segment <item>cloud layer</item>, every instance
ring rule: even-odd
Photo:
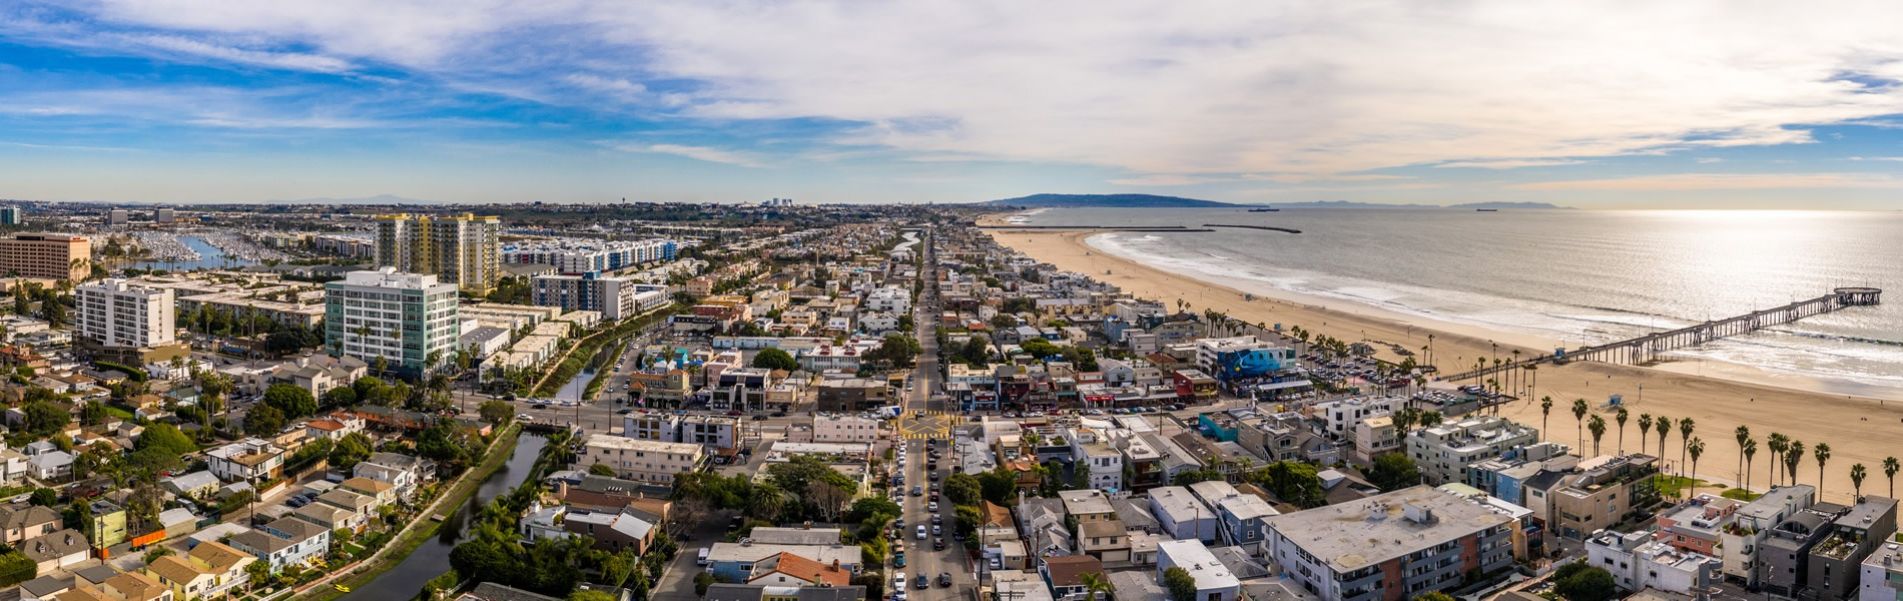
[[[1285,182],[1347,181],[1367,171],[1422,166],[1493,171],[1593,163],[1592,159],[1692,149],[1810,143],[1812,126],[1874,120],[1903,112],[1903,4],[1879,2],[1833,4],[1719,1],[1580,3],[1493,1],[1202,2],[719,2],[327,0],[77,0],[33,3],[0,14],[15,40],[85,51],[243,68],[299,71],[369,81],[399,73],[408,87],[425,84],[711,129],[755,122],[816,122],[800,145],[879,150],[919,160],[968,159],[1093,166],[1127,174],[1111,182],[1131,186],[1185,186],[1220,181]],[[756,140],[655,140],[610,143],[615,148],[752,167],[768,163]],[[388,116],[340,114],[335,108],[304,107],[311,113],[278,118],[296,128],[379,123]],[[1672,185],[1762,186],[1722,178],[1682,178]],[[1553,182],[1520,190],[1599,189],[1577,182]]]

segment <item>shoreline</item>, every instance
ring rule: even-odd
[[[1605,399],[1619,393],[1632,417],[1626,428],[1625,449],[1638,451],[1640,435],[1635,423],[1640,413],[1695,420],[1694,437],[1704,440],[1707,448],[1697,464],[1698,477],[1713,483],[1741,483],[1735,427],[1746,425],[1761,446],[1752,466],[1751,488],[1762,490],[1768,481],[1770,456],[1764,440],[1773,430],[1811,446],[1824,441],[1833,447],[1832,459],[1826,464],[1822,495],[1839,500],[1851,499],[1850,465],[1860,463],[1877,476],[1884,457],[1898,454],[1894,441],[1903,438],[1903,402],[1801,390],[1767,383],[1699,375],[1719,369],[1691,361],[1661,369],[1596,363],[1577,363],[1538,370],[1533,395],[1500,408],[1500,415],[1541,430],[1542,438],[1570,445],[1583,455],[1592,451],[1591,437],[1580,434],[1570,409],[1572,398],[1587,398],[1592,413],[1604,416],[1610,423],[1598,449],[1605,454],[1617,452],[1620,430]],[[1481,357],[1492,358],[1496,341],[1499,355],[1551,352],[1531,345],[1538,337],[1517,337],[1410,316],[1388,315],[1373,307],[1343,308],[1348,302],[1315,302],[1282,292],[1243,291],[1160,270],[1095,249],[1085,239],[1098,232],[999,229],[986,232],[1001,244],[1041,261],[1112,284],[1135,296],[1171,303],[1180,299],[1196,310],[1213,309],[1248,322],[1293,325],[1347,341],[1374,339],[1418,351],[1432,334],[1435,362],[1451,373]],[[1645,451],[1660,457],[1670,473],[1680,473],[1682,441],[1675,427],[1661,454],[1656,430],[1645,437]],[[1808,457],[1800,465],[1798,482],[1818,485],[1817,464]],[[1555,408],[1543,427],[1538,397],[1552,396]],[[979,223],[1002,225],[1002,216],[986,216]],[[1395,358],[1388,347],[1377,345],[1385,358]],[[1564,432],[1566,425],[1575,425],[1576,433]]]

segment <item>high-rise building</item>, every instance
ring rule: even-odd
[[[79,336],[105,347],[128,348],[149,348],[176,343],[176,314],[173,290],[143,286],[126,280],[114,278],[80,286],[75,289],[78,318],[76,323]]]
[[[382,357],[391,368],[414,374],[425,372],[434,354],[438,366],[445,364],[454,352],[461,331],[456,285],[438,282],[434,275],[402,273],[385,266],[377,271],[349,271],[344,280],[326,283],[326,348],[333,356],[350,356],[372,363]]]
[[[154,222],[162,224],[169,224],[176,222],[176,210],[172,208],[157,208],[154,214]]]
[[[62,234],[21,234],[10,238],[0,238],[0,276],[54,279],[83,280],[90,272],[91,245],[87,237]]]
[[[14,206],[0,207],[0,226],[15,226],[24,224],[24,211],[20,207]]]
[[[125,226],[129,221],[129,212],[124,209],[110,209],[107,215],[109,226]]]
[[[500,277],[500,221],[498,217],[467,214],[440,216],[396,214],[380,216],[376,246],[377,267],[392,267],[402,272],[437,275],[466,293],[481,295],[493,290]]]
[[[668,298],[665,286],[641,284],[629,278],[599,276],[593,273],[578,275],[555,275],[537,276],[532,279],[531,303],[538,306],[559,307],[566,311],[575,310],[598,311],[607,320],[617,320],[636,315],[664,304]]]

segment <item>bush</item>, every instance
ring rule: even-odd
[[[23,554],[16,552],[8,552],[0,556],[0,587],[10,587],[25,581],[33,579],[37,574],[37,564]]]
[[[705,572],[700,572],[694,578],[695,595],[704,597],[712,584],[715,583],[715,579],[711,573]]]

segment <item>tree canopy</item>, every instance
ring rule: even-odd
[[[1193,576],[1186,570],[1180,567],[1171,567],[1164,571],[1163,583],[1172,601],[1196,601],[1197,586]]]
[[[1392,491],[1416,485],[1421,482],[1421,475],[1414,462],[1406,454],[1399,452],[1391,452],[1376,456],[1368,473],[1369,481],[1384,491]]]
[[[760,351],[756,354],[751,362],[751,367],[775,370],[795,371],[799,369],[799,364],[793,356],[785,351],[775,348],[768,348]]]

